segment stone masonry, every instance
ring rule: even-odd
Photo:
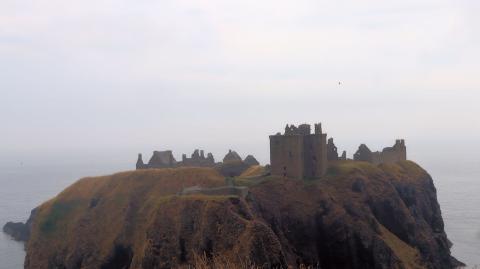
[[[182,156],[182,161],[179,166],[188,166],[193,167],[191,166],[200,167],[211,167],[215,166],[215,161],[212,153],[208,153],[206,158],[203,150],[200,150],[196,149],[189,159],[184,153]]]
[[[405,142],[403,139],[398,139],[392,147],[385,147],[380,153],[379,151],[373,152],[364,144],[360,145],[358,150],[354,155],[354,161],[363,161],[370,162],[374,164],[388,163],[392,163],[406,160],[407,156]]]
[[[326,173],[327,165],[327,135],[322,132],[321,124],[314,124],[314,132],[312,135],[310,125],[306,124],[302,124],[297,127],[293,125],[286,125],[284,135],[278,133],[275,135],[270,136],[270,148],[271,174],[285,177],[302,179],[307,178],[318,178],[322,176]]]

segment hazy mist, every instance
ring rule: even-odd
[[[148,158],[152,150],[173,149],[177,158],[198,148],[213,152],[218,161],[230,147],[245,155],[251,153],[264,163],[268,161],[268,135],[282,131],[286,123],[322,122],[327,133],[335,138],[339,150],[346,149],[350,157],[360,143],[367,143],[373,150],[393,144],[395,138],[406,138],[410,156],[425,158],[447,152],[459,157],[480,150],[480,105],[480,25],[478,1],[253,1],[118,1],[2,0],[0,4],[0,163],[78,162],[135,162],[137,152],[142,152]]]

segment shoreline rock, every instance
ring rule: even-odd
[[[8,235],[13,239],[16,241],[25,242],[29,241],[32,226],[36,213],[37,209],[33,209],[26,223],[20,222],[7,222],[3,227],[3,232]]]

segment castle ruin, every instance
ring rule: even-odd
[[[293,125],[286,125],[284,134],[279,133],[269,136],[270,142],[270,174],[278,176],[302,179],[310,179],[319,178],[325,175],[329,162],[350,160],[344,150],[340,157],[337,148],[332,137],[327,140],[327,134],[322,132],[322,127],[319,123],[314,125],[314,133],[312,133],[310,124],[302,124],[297,127]],[[253,156],[249,155],[243,160],[237,152],[230,150],[225,156],[222,162],[216,163],[212,153],[205,155],[204,151],[196,149],[189,159],[186,154],[182,154],[182,161],[176,161],[171,151],[155,151],[147,164],[143,163],[142,154],[138,154],[136,169],[187,167],[212,167],[216,169],[222,174],[231,177],[238,176],[249,167],[260,164]],[[353,157],[353,161],[365,161],[373,164],[392,163],[406,160],[407,156],[405,143],[404,139],[398,139],[392,147],[387,147],[380,151],[372,152],[365,144],[361,144]]]
[[[322,132],[321,124],[314,124],[314,134],[311,133],[311,126],[307,124],[302,124],[297,127],[294,125],[286,125],[284,135],[278,133],[275,135],[270,136],[270,149],[271,171],[272,175],[277,175],[285,177],[298,178],[318,178],[325,174],[327,167],[327,135]]]
[[[239,154],[235,151],[233,151],[230,149],[228,153],[227,153],[223,159],[223,161],[224,163],[229,162],[241,162],[242,160],[242,159]]]
[[[364,161],[369,162],[375,164],[388,163],[392,163],[406,160],[407,156],[405,142],[403,139],[398,139],[392,147],[385,147],[380,153],[379,151],[373,152],[364,144],[360,145],[358,150],[354,155],[354,161]]]
[[[237,152],[230,149],[223,159],[223,162],[216,163],[213,154],[209,153],[205,157],[205,151],[196,149],[191,155],[189,158],[186,154],[182,154],[182,161],[176,161],[171,150],[163,151],[154,151],[153,154],[148,163],[143,162],[142,154],[138,154],[138,157],[136,165],[137,170],[143,169],[162,168],[193,167],[211,167],[217,169],[221,174],[232,177],[241,175],[240,174],[251,166],[259,165],[258,161],[251,155],[249,155],[243,160]]]
[[[306,124],[302,124],[298,126],[286,124],[284,135],[279,133],[270,136],[270,148],[271,174],[284,177],[305,179],[322,177],[326,173],[327,167],[329,162],[342,161],[347,161],[347,156],[346,151],[343,151],[340,157],[337,148],[332,137],[327,140],[327,134],[322,132],[321,124],[314,124],[315,129],[312,135],[310,125]],[[406,148],[404,139],[398,139],[394,146],[385,148],[380,152],[373,152],[363,143],[354,155],[354,161],[365,161],[373,164],[390,163],[406,160]]]
[[[171,151],[167,150],[169,151],[154,151],[152,156],[147,164],[144,164],[142,157],[142,154],[138,154],[138,157],[136,165],[136,169],[159,168],[167,168],[174,167],[178,164],[174,157]]]
[[[182,156],[182,162],[177,162],[174,157],[172,151],[169,150],[165,151],[154,151],[152,156],[147,164],[143,163],[142,154],[138,154],[138,157],[136,165],[136,169],[162,168],[187,167],[214,167],[216,164],[212,153],[208,153],[206,158],[203,150],[196,149],[193,153],[190,158],[187,158],[185,153]]]
[[[215,166],[215,161],[212,153],[208,153],[206,158],[203,151],[205,150],[200,150],[200,152],[197,148],[193,153],[190,158],[187,158],[186,154],[182,154],[182,161],[180,165],[181,166],[187,166],[206,167],[211,167]]]
[[[329,138],[327,144],[327,160],[330,161],[347,160],[346,153],[346,151],[343,151],[341,156],[338,155],[338,150],[333,141],[333,138]]]

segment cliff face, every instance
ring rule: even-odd
[[[425,171],[412,162],[375,166],[366,163],[345,161],[332,164],[325,179],[310,181],[295,180],[272,177],[251,178],[236,181],[249,187],[249,193],[244,199],[236,196],[177,195],[183,188],[197,185],[201,187],[216,187],[224,185],[224,178],[211,168],[183,168],[127,172],[104,177],[82,179],[51,200],[38,207],[32,223],[31,236],[27,244],[26,268],[169,268],[193,264],[203,257],[208,260],[226,261],[240,267],[249,264],[263,265],[268,268],[294,266],[301,264],[319,266],[323,268],[454,268],[458,263],[451,257],[433,182]]]

